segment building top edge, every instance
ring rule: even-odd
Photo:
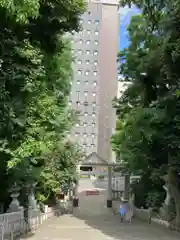
[[[119,5],[119,0],[85,0],[89,3],[99,3],[111,5]]]

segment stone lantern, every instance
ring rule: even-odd
[[[9,206],[8,211],[9,212],[18,212],[23,210],[23,209],[22,205],[21,207],[18,199],[18,197],[20,193],[19,194],[20,188],[16,183],[15,183],[13,187],[12,187],[10,191],[11,193],[11,195],[10,195],[12,199],[12,201]]]

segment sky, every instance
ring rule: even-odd
[[[139,10],[134,6],[133,6],[130,8],[126,7],[122,8],[120,8],[120,50],[121,50],[128,46],[128,41],[127,28],[130,22],[132,16],[137,15],[135,14],[139,14]]]

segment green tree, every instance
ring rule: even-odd
[[[78,180],[78,177],[76,172],[76,168],[83,155],[83,154],[79,146],[67,140],[62,145],[62,143],[57,146],[54,152],[48,153],[50,154],[46,156],[47,160],[44,168],[42,172],[41,173],[40,181],[38,182],[38,186],[37,195],[39,200],[42,199],[45,201],[49,199],[49,197],[54,198],[54,197],[56,193],[60,188],[62,186],[65,184],[70,185]]]
[[[47,1],[33,0],[32,1],[24,0],[20,2],[17,0],[1,0],[0,3],[0,7],[4,9],[5,9],[7,18],[8,17],[15,18],[15,20],[21,23],[26,22],[26,23],[32,20],[33,19],[37,19],[44,14],[41,14],[46,11],[50,10],[49,15],[54,17],[54,18],[50,20],[54,20],[58,21],[55,23],[60,23],[61,27],[57,28],[60,30],[64,30],[64,26],[70,25],[69,26],[73,29],[74,23],[77,27],[77,25],[76,21],[80,14],[83,13],[84,9],[85,9],[85,5],[83,0],[61,0],[55,1],[51,0]]]
[[[179,19],[180,1],[169,2],[165,1],[124,1],[124,4],[129,3],[134,3],[141,8],[142,14],[133,18],[129,27],[130,46],[120,53],[120,73],[124,75],[125,80],[130,82],[127,88],[121,98],[117,100],[116,104],[119,116],[116,133],[112,140],[113,144],[118,156],[128,162],[132,171],[141,174],[142,180],[146,174],[151,180],[151,185],[146,193],[145,199],[151,199],[148,195],[152,192],[154,195],[154,186],[159,192],[162,187],[162,183],[159,178],[162,174],[167,173],[168,188],[175,203],[176,213],[176,218],[171,224],[180,225],[180,211],[179,202],[180,198],[179,179],[179,136],[179,67],[179,27],[178,29]]]
[[[1,161],[0,170],[1,186],[4,193],[1,196],[0,203],[7,203],[8,191],[14,181],[22,182],[38,181],[45,166],[46,156],[55,151],[59,144],[63,143],[68,131],[70,131],[75,118],[74,114],[67,106],[67,100],[70,89],[70,81],[72,81],[72,71],[71,67],[72,61],[71,48],[69,42],[63,37],[67,32],[78,31],[80,15],[84,12],[85,6],[82,0],[72,1],[35,1],[23,1],[21,5],[17,4],[13,5],[14,1],[0,1],[0,10],[1,16],[0,29],[1,27],[0,40],[1,45],[0,54],[0,82],[1,86],[0,93],[1,100],[0,105],[0,114],[1,118],[0,131],[0,153]]]

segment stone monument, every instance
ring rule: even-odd
[[[169,208],[171,204],[171,196],[169,192],[168,184],[167,179],[167,175],[165,175],[161,178],[165,181],[165,185],[163,185],[163,187],[166,192],[166,197],[164,203],[163,203],[161,208],[160,209],[159,214],[160,212],[160,215],[163,219],[168,221],[170,217],[169,210]]]
[[[36,186],[36,183],[35,183],[31,184],[31,185],[29,189],[28,202],[29,200],[29,208],[34,210],[38,210],[37,200],[35,199],[34,190]]]

